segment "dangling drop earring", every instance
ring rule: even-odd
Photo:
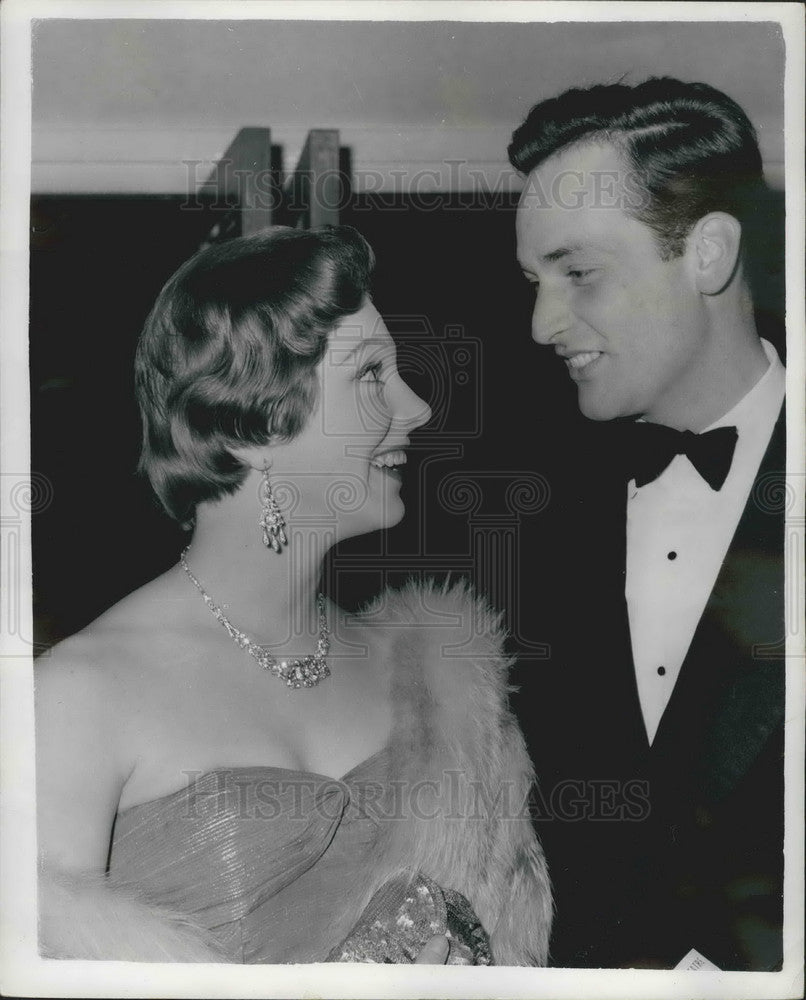
[[[273,495],[269,479],[269,470],[267,465],[262,472],[262,480],[260,488],[261,508],[261,515],[259,523],[263,530],[263,542],[266,547],[272,549],[278,554],[281,550],[281,545],[287,545],[288,541],[285,531],[286,523]]]

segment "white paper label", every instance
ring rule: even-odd
[[[691,949],[678,964],[674,967],[676,970],[697,971],[719,971],[719,967],[712,963],[695,949]]]

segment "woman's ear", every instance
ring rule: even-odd
[[[733,216],[722,212],[712,212],[700,219],[690,235],[690,245],[694,254],[695,278],[698,290],[707,295],[719,294],[729,283],[737,269],[741,245],[741,225]]]
[[[247,445],[240,447],[232,447],[228,448],[229,453],[240,462],[244,465],[258,471],[262,471],[271,466],[271,457],[268,449],[266,445]]]

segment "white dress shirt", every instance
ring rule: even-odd
[[[722,489],[714,492],[684,455],[677,455],[660,477],[638,489],[633,479],[628,485],[626,548],[626,593],[637,687],[648,739],[651,745],[670,698],[695,631],[703,613],[743,511],[776,422],[785,395],[785,370],[774,348],[766,341],[761,341],[770,365],[755,386],[727,413],[704,430],[735,425],[738,437],[731,467]]]

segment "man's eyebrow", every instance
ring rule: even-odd
[[[579,245],[567,247],[561,247],[548,252],[540,257],[540,261],[544,263],[553,263],[566,257],[582,249]],[[519,262],[522,270],[526,273],[533,273],[527,263]]]
[[[620,243],[604,234],[601,238],[593,237],[586,238],[585,242],[561,247],[544,255],[543,259],[547,262],[553,262],[577,253],[583,255],[587,253],[596,254],[602,254],[612,257],[620,252]]]
[[[577,253],[582,253],[589,251],[611,253],[611,248],[608,244],[596,242],[584,245],[582,244],[575,244],[560,247],[548,252],[540,257],[540,261],[544,263],[553,263]],[[531,269],[526,263],[520,262],[520,266],[524,272],[531,273]]]

